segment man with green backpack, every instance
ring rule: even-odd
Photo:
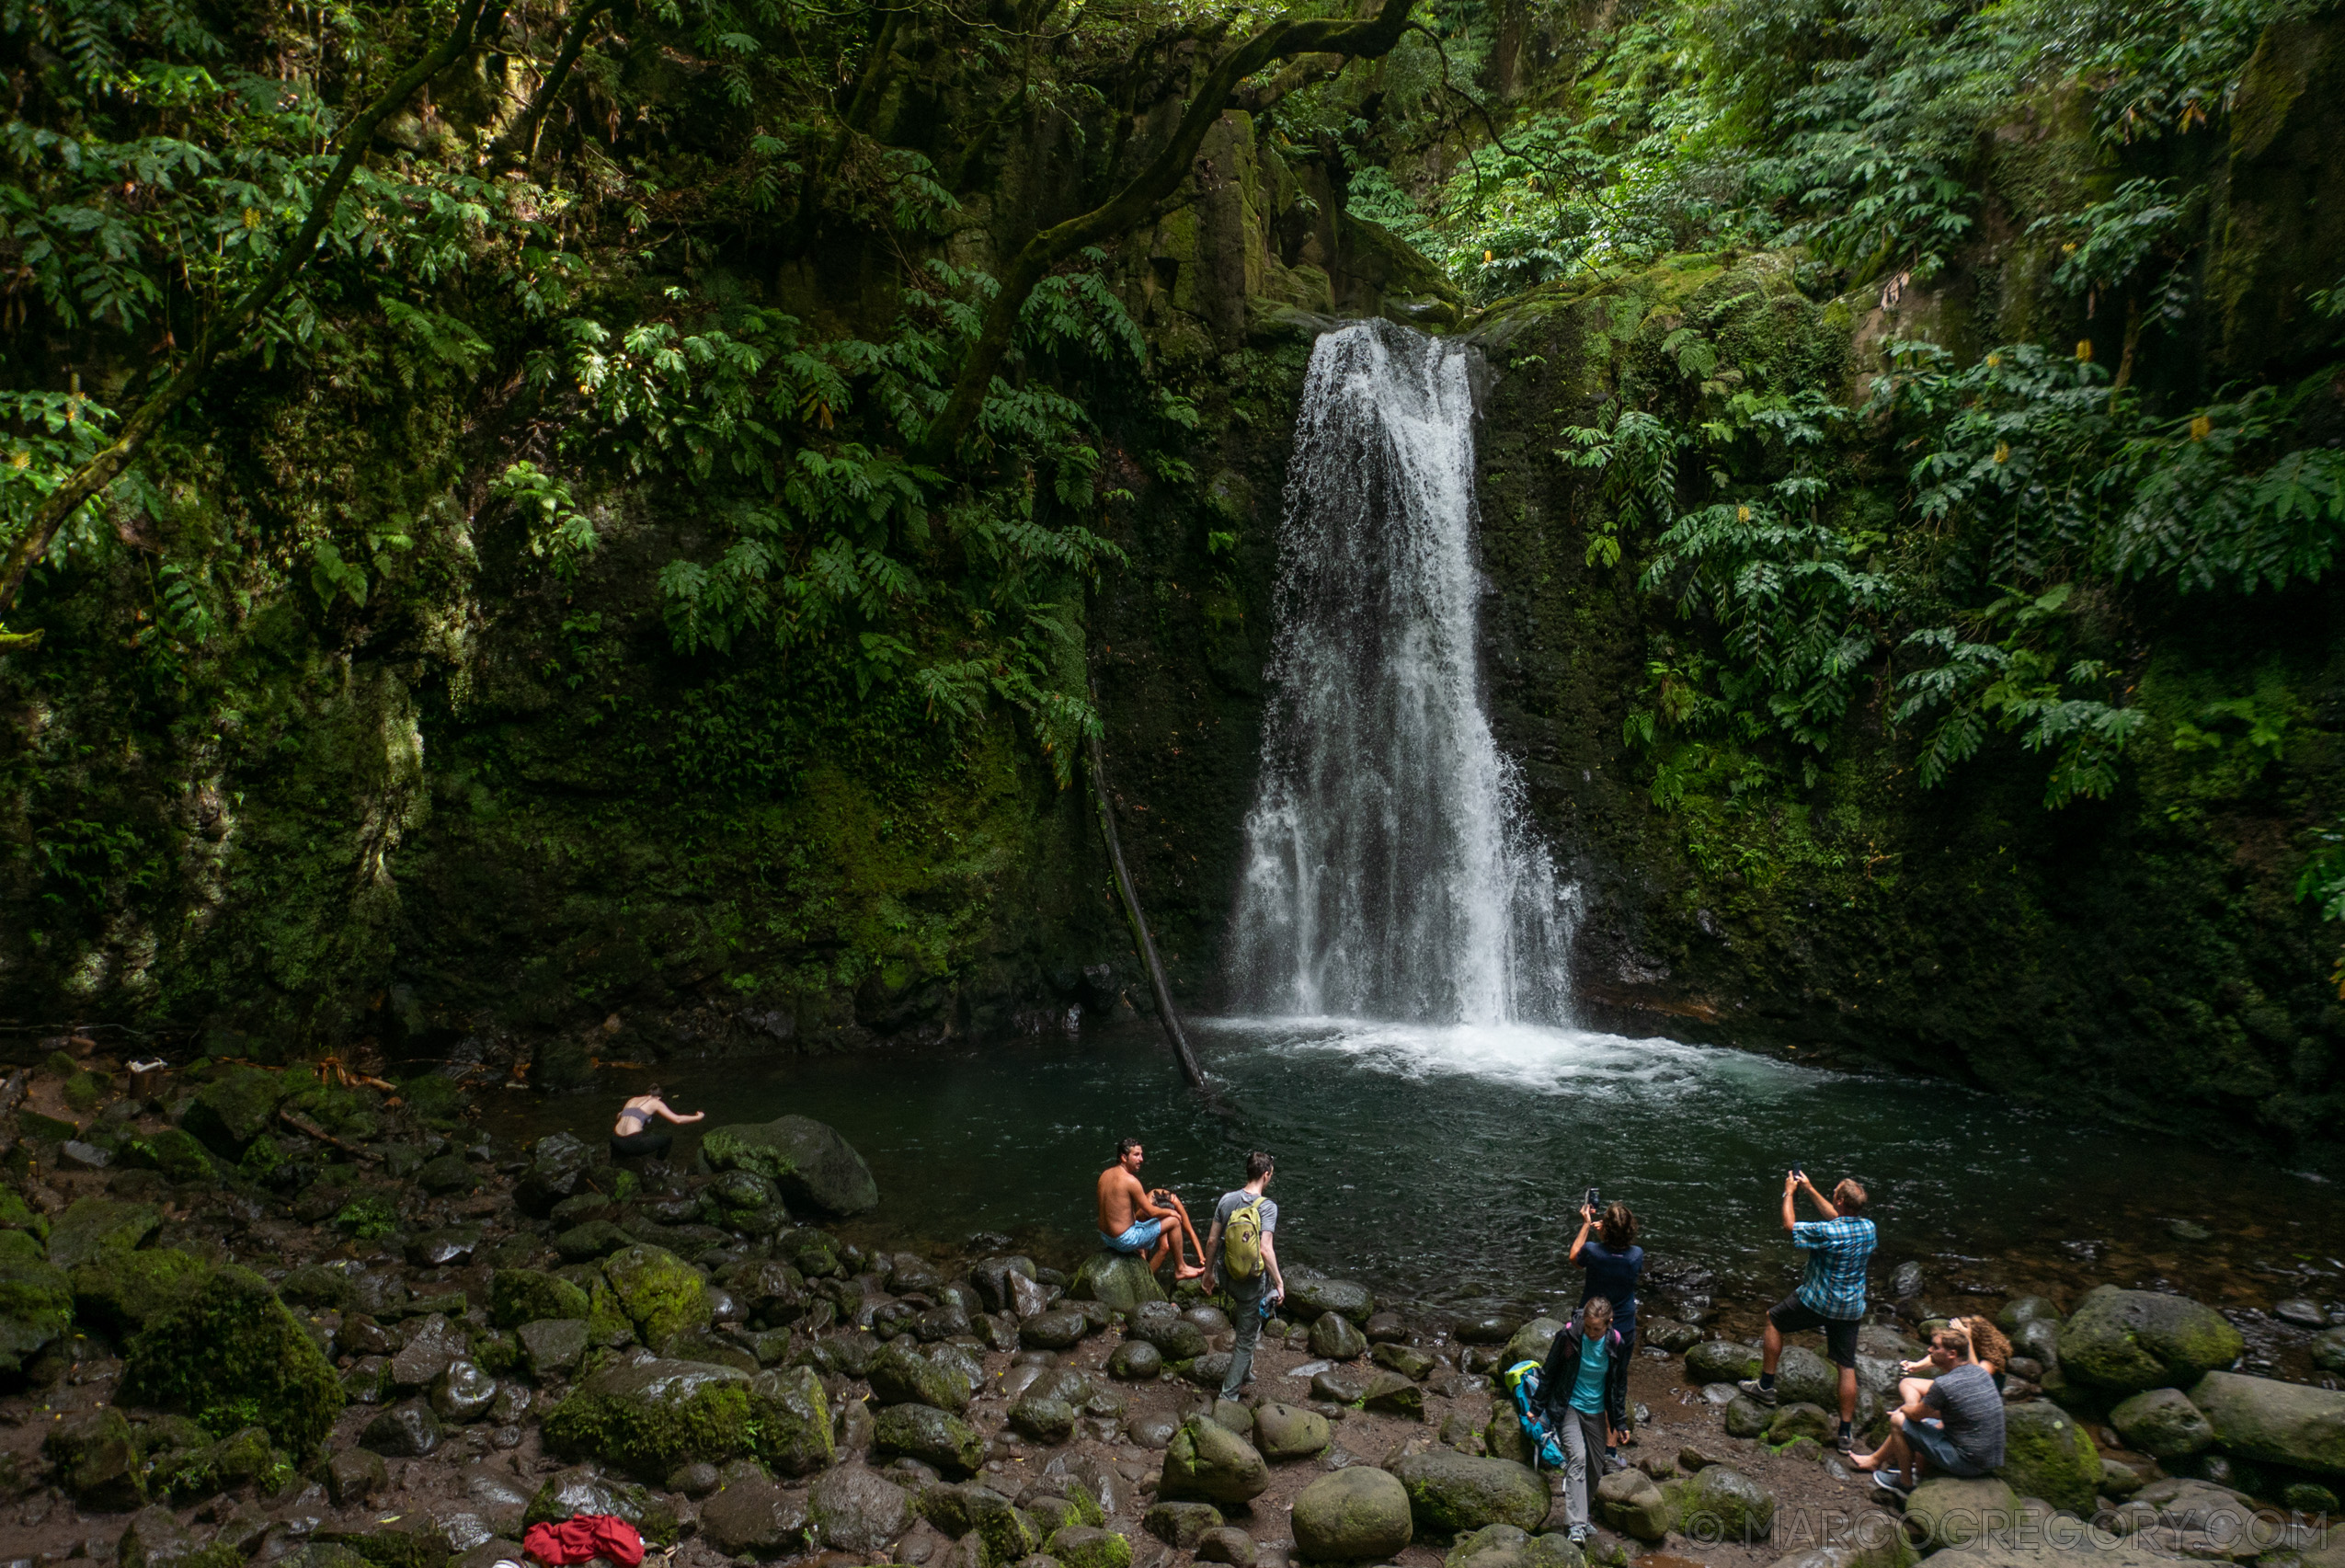
[[[1247,1157],[1247,1185],[1222,1196],[1217,1206],[1205,1252],[1220,1293],[1229,1300],[1236,1336],[1230,1363],[1219,1397],[1233,1400],[1249,1377],[1264,1319],[1285,1294],[1274,1242],[1278,1206],[1264,1195],[1275,1170],[1269,1154],[1255,1150]]]

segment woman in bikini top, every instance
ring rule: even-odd
[[[619,1156],[663,1153],[671,1137],[664,1128],[651,1129],[652,1119],[656,1116],[672,1124],[688,1124],[704,1119],[705,1112],[680,1115],[665,1104],[659,1085],[649,1085],[644,1093],[628,1098],[616,1116],[612,1135],[612,1151]]]

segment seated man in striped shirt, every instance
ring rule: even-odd
[[[1877,1242],[1873,1223],[1860,1216],[1869,1200],[1866,1189],[1852,1178],[1841,1181],[1828,1201],[1798,1169],[1787,1173],[1781,1205],[1781,1219],[1795,1246],[1809,1253],[1805,1274],[1796,1292],[1769,1310],[1764,1340],[1761,1377],[1741,1382],[1742,1390],[1767,1406],[1777,1403],[1775,1381],[1785,1333],[1820,1328],[1825,1333],[1828,1357],[1840,1368],[1838,1386],[1840,1419],[1836,1445],[1842,1453],[1851,1452],[1857,1389],[1857,1333],[1866,1309],[1866,1265]],[[1825,1219],[1804,1222],[1796,1218],[1796,1197],[1803,1190]]]

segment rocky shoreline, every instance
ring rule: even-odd
[[[1645,1322],[1631,1466],[1602,1482],[1598,1535],[1584,1552],[1563,1537],[1557,1479],[1533,1471],[1494,1370],[1544,1350],[1553,1319],[1464,1318],[1380,1304],[1367,1286],[1291,1272],[1287,1314],[1270,1323],[1243,1402],[1216,1402],[1230,1327],[1211,1301],[1102,1254],[1062,1273],[986,1237],[948,1254],[858,1243],[841,1231],[879,1199],[864,1161],[832,1129],[801,1117],[709,1131],[693,1171],[612,1166],[598,1144],[558,1132],[521,1148],[484,1133],[447,1078],[387,1084],[317,1069],[212,1063],[145,1071],[64,1052],[0,1085],[0,1562],[202,1568],[491,1568],[532,1522],[603,1512],[629,1518],[667,1564],[804,1560],[823,1568],[890,1562],[937,1568],[1186,1568],[1186,1563],[1390,1562],[1407,1568],[1898,1567],[1926,1553],[1957,1564],[2188,1557],[2287,1568],[2345,1568],[2327,1521],[2345,1486],[2345,1392],[2236,1373],[2241,1336],[2220,1314],[2177,1296],[2101,1288],[2071,1303],[2011,1300],[2010,1462],[1995,1481],[1928,1482],[1900,1508],[1830,1452],[1832,1370],[1808,1347],[1787,1352],[1775,1410],[1733,1394],[1757,1358],[1690,1288]],[[1885,1311],[1863,1332],[1864,1426],[1928,1323]],[[2343,1325],[2315,1345],[2324,1371],[2345,1370]]]

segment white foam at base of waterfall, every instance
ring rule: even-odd
[[[1323,336],[1315,347],[1303,395],[1283,516],[1261,780],[1247,822],[1248,851],[1229,960],[1233,993],[1248,1012],[1479,1024],[1566,1021],[1573,899],[1523,807],[1520,774],[1497,746],[1482,707],[1476,644],[1481,578],[1477,563],[1473,418],[1469,351],[1385,322],[1366,322]]]

